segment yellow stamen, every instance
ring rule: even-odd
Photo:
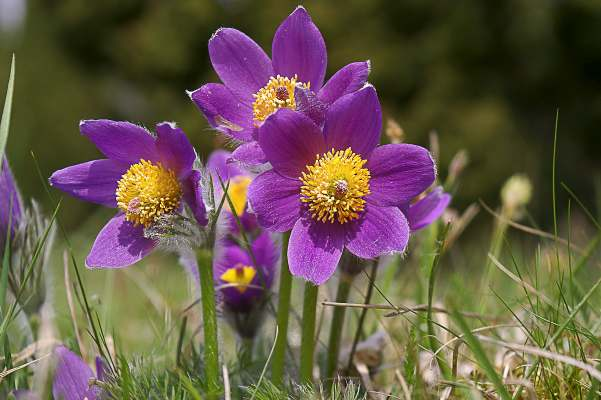
[[[240,175],[230,179],[228,190],[228,195],[233,205],[235,210],[235,214],[240,217],[244,212],[246,207],[247,197],[247,191],[249,186],[252,181],[250,177]],[[233,212],[227,203],[227,209],[231,212]]]
[[[310,83],[303,83],[297,82],[297,78],[296,74],[293,78],[283,77],[278,75],[275,77],[271,77],[267,84],[254,95],[255,100],[253,104],[253,115],[255,123],[258,124],[263,121],[274,112],[281,108],[288,108],[294,110],[296,109],[295,92],[296,85],[300,85],[306,89],[310,89]]]
[[[222,274],[220,278],[225,282],[236,285],[235,287],[240,293],[244,293],[256,275],[256,271],[254,267],[238,264],[235,267],[228,269]]]
[[[358,218],[365,207],[364,197],[370,193],[369,186],[370,174],[369,170],[363,167],[366,161],[352,151],[350,147],[345,150],[334,151],[334,149],[322,155],[317,155],[314,165],[308,165],[300,178],[303,184],[301,188],[301,202],[308,204],[312,217],[318,221],[332,223],[336,221],[341,224]]]
[[[140,162],[132,165],[119,181],[116,193],[117,206],[126,214],[126,220],[131,222],[135,225],[143,225],[147,227],[156,221],[161,215],[172,212],[179,207],[182,195],[182,190],[174,171],[165,168],[160,162],[154,163],[142,159]]]

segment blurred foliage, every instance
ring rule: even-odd
[[[592,199],[592,175],[599,172],[601,105],[601,2],[593,0],[509,0],[495,1],[378,0],[312,1],[303,2],[324,35],[329,50],[328,76],[349,62],[371,58],[373,68],[370,80],[378,89],[386,116],[399,120],[410,142],[428,145],[428,134],[433,128],[439,133],[441,148],[440,172],[444,177],[448,163],[455,152],[467,147],[472,161],[455,201],[459,207],[480,197],[497,204],[500,184],[513,172],[525,172],[534,180],[536,217],[549,222],[551,163],[555,109],[560,108],[559,177],[570,184],[586,201]],[[16,31],[0,33],[0,82],[6,82],[11,52],[17,52],[17,81],[12,130],[7,151],[24,193],[46,200],[28,152],[35,152],[46,172],[100,156],[91,143],[78,135],[78,120],[90,118],[127,119],[150,126],[164,120],[178,121],[204,156],[219,142],[184,91],[218,79],[211,68],[206,46],[212,32],[222,25],[240,28],[269,51],[273,32],[284,17],[295,8],[297,2],[274,0],[189,0],[167,1],[120,0],[92,1],[72,0],[29,0],[23,26]],[[66,223],[75,224],[96,207],[69,199]]]

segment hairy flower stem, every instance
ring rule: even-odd
[[[328,347],[328,356],[325,376],[329,383],[329,387],[334,381],[335,375],[338,365],[338,360],[339,356],[341,335],[343,330],[345,317],[346,307],[334,307],[333,315],[331,323]],[[336,302],[341,303],[347,302],[351,286],[355,276],[351,274],[342,273],[338,285],[336,298]]]
[[[349,356],[347,367],[347,372],[351,371],[353,364],[353,360],[356,349],[361,336],[363,326],[364,322],[368,309],[367,307],[362,309],[359,320],[357,328]],[[365,299],[364,304],[368,304],[370,303],[373,290],[375,283],[378,268],[378,261],[373,259],[370,271],[370,275],[368,276],[369,282],[368,290]]]
[[[278,296],[277,324],[278,332],[272,358],[272,383],[278,387],[283,387],[283,378],[285,362],[285,357],[287,345],[287,335],[290,307],[290,302],[292,283],[292,277],[289,270],[287,255],[287,251],[290,234],[289,232],[282,234],[282,250],[280,276],[280,284]]]
[[[209,252],[205,250],[200,250],[198,254],[198,261],[201,291],[201,300],[203,319],[204,347],[204,363],[207,395],[207,399],[212,400],[217,400],[220,392],[219,375],[220,370],[219,365],[218,340],[215,292],[214,285],[212,259]]]
[[[313,363],[315,347],[315,335],[316,311],[318,292],[319,287],[309,282],[305,283],[303,310],[302,329],[302,333],[300,355],[300,382],[303,384],[312,384],[312,379]]]

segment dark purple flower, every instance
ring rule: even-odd
[[[6,237],[10,228],[10,235],[13,236],[21,220],[23,210],[23,206],[20,194],[6,158],[3,158],[0,174],[0,255],[4,248]]]
[[[232,138],[243,143],[233,154],[236,159],[250,164],[265,162],[265,156],[257,142],[256,129],[273,113],[282,107],[301,111],[319,123],[323,122],[323,115],[326,109],[339,98],[364,86],[370,71],[369,62],[355,62],[342,68],[324,85],[327,60],[326,46],[321,34],[304,8],[300,5],[279,26],[273,38],[271,60],[259,45],[243,33],[231,28],[220,28],[209,41],[209,54],[214,68],[223,84],[209,83],[190,93],[190,96],[214,128]]]
[[[228,195],[234,206],[235,213],[246,232],[252,232],[258,227],[255,215],[248,212],[247,199],[247,193],[248,187],[252,181],[252,175],[243,169],[239,167],[238,163],[231,159],[231,153],[224,150],[215,150],[210,155],[207,162],[207,168],[213,177],[217,203],[221,202],[222,190],[219,178],[226,185],[229,180]],[[224,214],[227,221],[227,227],[229,232],[233,234],[239,234],[239,229],[233,213],[227,201],[224,204]]]
[[[406,144],[393,144],[378,146],[382,121],[380,105],[375,89],[368,85],[359,91],[343,96],[330,107],[326,115],[323,130],[304,114],[284,109],[269,117],[259,130],[258,141],[274,170],[265,172],[254,179],[249,189],[250,203],[262,227],[283,233],[292,229],[288,250],[288,261],[292,273],[316,284],[322,284],[333,274],[344,248],[360,258],[372,258],[388,253],[404,251],[408,243],[410,228],[406,217],[399,208],[427,189],[435,179],[435,166],[429,152],[422,147]]]
[[[86,260],[86,265],[91,268],[119,268],[134,264],[152,251],[156,245],[155,241],[145,237],[144,229],[150,227],[162,215],[179,211],[186,202],[200,225],[206,225],[207,219],[200,186],[200,172],[193,169],[196,153],[182,130],[169,123],[161,123],[156,126],[157,137],[142,127],[126,122],[118,122],[107,120],[87,120],[80,124],[81,133],[89,138],[107,158],[75,165],[55,172],[50,178],[50,184],[80,199],[119,209],[118,212],[100,232]]]
[[[407,218],[412,232],[423,228],[429,225],[440,217],[448,206],[451,200],[450,194],[444,192],[442,187],[436,187],[429,193],[422,198],[409,205],[402,206],[401,209]]]
[[[54,399],[75,400],[83,400],[81,399],[95,400],[100,398],[102,390],[99,386],[90,385],[90,381],[94,379],[104,380],[104,364],[98,356],[96,359],[96,375],[92,370],[80,357],[63,346],[60,346],[55,349],[55,354],[57,358],[57,362],[53,384],[52,391]]]
[[[275,267],[279,255],[276,247],[268,232],[263,232],[251,243],[251,249],[254,260],[246,250],[235,244],[228,242],[218,251],[214,261],[214,277],[223,302],[229,310],[240,313],[249,312],[271,287],[274,279]]]

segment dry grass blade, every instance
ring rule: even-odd
[[[29,362],[13,368],[0,372],[0,383],[9,375],[17,371],[27,367],[40,361],[51,355],[53,353],[48,353],[44,355],[43,356]]]

